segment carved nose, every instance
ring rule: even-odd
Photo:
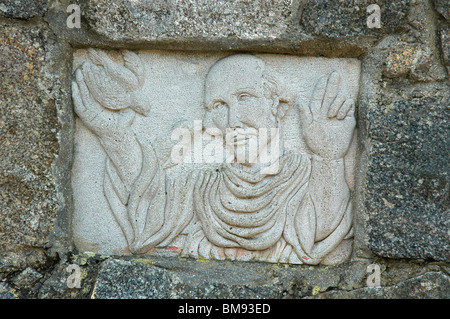
[[[228,124],[230,128],[243,128],[243,125],[239,118],[237,111],[237,103],[235,102],[233,102],[229,104],[228,120]]]

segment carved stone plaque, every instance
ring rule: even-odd
[[[149,254],[172,255],[205,259],[224,259],[299,264],[337,264],[347,260],[352,251],[353,229],[352,200],[356,131],[355,109],[359,86],[360,62],[355,59],[328,59],[269,54],[191,53],[155,51],[107,51],[90,49],[77,51],[74,58],[73,103],[77,115],[73,175],[74,210],[73,229],[75,243],[80,250],[109,254]]]

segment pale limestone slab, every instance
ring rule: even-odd
[[[289,263],[323,264],[338,264],[350,256],[352,244],[352,213],[351,193],[354,187],[355,123],[354,111],[359,89],[360,63],[357,59],[332,59],[269,54],[190,53],[157,51],[111,52],[90,49],[77,51],[74,58],[73,100],[77,114],[73,174],[74,207],[73,226],[74,241],[79,249],[106,254],[178,254],[195,258],[246,260]],[[236,138],[242,138],[248,149],[253,136],[261,146],[266,141],[271,152],[270,163],[264,162],[261,150],[245,158],[243,163],[229,163],[229,157],[220,162],[207,163],[204,155],[209,135],[201,134],[198,129],[221,129],[224,138],[215,140],[226,144],[226,128],[238,127]],[[177,163],[175,149],[182,149],[191,145],[190,162]],[[265,141],[260,129],[276,129],[280,136]],[[239,159],[245,149],[237,147],[233,152],[223,154]],[[178,132],[191,134],[192,139],[180,140]],[[204,144],[198,142],[202,135]]]

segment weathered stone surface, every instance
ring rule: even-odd
[[[308,34],[322,38],[335,38],[342,42],[349,41],[349,37],[360,37],[364,35],[368,35],[376,37],[381,35],[395,32],[405,28],[409,7],[412,1],[410,0],[391,1],[387,0],[378,1],[366,0],[350,0],[338,1],[314,0],[307,2],[304,8],[300,25]],[[367,25],[368,16],[367,7],[375,3],[380,6],[381,28],[369,28]]]
[[[106,1],[96,0],[82,4],[82,12],[89,26],[82,25],[82,29],[91,31],[102,38],[104,43],[122,46],[126,44],[136,47],[150,45],[155,48],[200,50],[205,49],[229,50],[235,49],[271,52],[286,52],[310,55],[341,56],[354,57],[359,56],[384,35],[404,29],[410,4],[410,0],[392,1],[380,1],[383,27],[379,29],[368,29],[366,21],[368,15],[365,8],[373,2],[367,0],[351,1],[325,1],[321,0],[307,1],[302,0],[288,1],[283,0],[271,1],[199,1],[186,0],[174,2],[168,1],[139,1],[131,2],[123,0]],[[76,38],[76,42],[84,40]]]
[[[83,254],[73,254],[67,261],[62,261],[40,281],[42,285],[36,289],[36,296],[43,299],[52,298],[100,298],[104,299],[135,298],[181,298],[303,298],[333,289],[352,290],[366,287],[365,277],[368,261],[353,262],[334,267],[325,266],[315,267],[301,267],[256,263],[232,263],[228,261],[211,261],[158,257],[147,259],[122,259],[85,253]],[[419,269],[412,269],[406,265],[399,266],[395,265],[389,266],[390,271],[387,276],[395,285],[397,279],[417,275]],[[79,265],[81,272],[80,288],[68,288],[67,281],[70,274],[65,269],[72,264]],[[11,291],[16,297],[21,295],[12,287],[5,287],[4,293]],[[382,285],[389,283],[383,277]],[[436,271],[441,269],[436,265]]]
[[[44,276],[32,268],[28,267],[18,275],[11,280],[12,283],[18,288],[31,288],[37,281],[43,277]]]
[[[448,274],[438,265],[409,265],[405,262],[387,262],[379,260],[381,271],[381,289],[367,288],[367,268],[369,261],[351,262],[333,267],[325,266],[313,267],[268,265],[259,263],[236,263],[212,261],[204,262],[166,258],[137,259],[127,260],[110,258],[102,262],[91,293],[92,298],[110,299],[161,298],[188,299],[195,298],[208,299],[219,298],[223,299],[288,298],[371,298],[442,298],[448,297],[450,290]]]
[[[433,21],[433,14],[427,2],[416,2],[409,10],[407,32],[386,37],[363,58],[362,87],[358,112],[360,141],[360,164],[358,208],[357,220],[362,220],[357,229],[357,240],[366,243],[372,253],[392,258],[403,258],[449,260],[449,243],[448,222],[449,218],[448,179],[449,168],[448,163],[448,108],[449,102],[448,85],[442,82],[447,76],[440,57],[436,26]]]
[[[18,295],[14,288],[10,287],[7,283],[3,282],[0,282],[0,300],[3,299],[17,299]]]
[[[444,84],[425,90],[401,87],[403,82],[394,84],[390,89],[403,96],[393,100],[391,95],[386,93],[381,95],[380,104],[369,110],[370,118],[368,136],[371,142],[368,157],[365,209],[368,215],[366,236],[369,247],[373,252],[382,256],[397,258],[430,258],[438,260],[450,260],[449,207],[449,173],[450,169],[448,160],[449,138],[448,87]]]
[[[0,252],[0,280],[7,278],[11,274],[16,274],[22,270],[28,267],[32,267],[36,269],[41,269],[46,267],[50,262],[49,258],[45,253],[44,249],[40,249],[28,247],[23,247],[20,245],[2,245]]]
[[[103,261],[108,257],[86,253],[87,254],[78,254],[74,253],[67,256],[67,259],[62,259],[56,264],[52,270],[47,272],[44,278],[39,282],[43,283],[39,286],[34,288],[33,292],[35,297],[41,299],[51,299],[55,298],[62,299],[85,299],[90,298],[95,281],[97,277],[98,270]],[[75,287],[71,288],[69,287],[68,282],[69,277],[74,274],[73,269],[69,268],[68,272],[67,267],[75,265],[80,266],[81,284],[80,288]]]
[[[232,266],[229,262],[210,262],[193,265],[192,261],[188,263],[177,260],[170,259],[163,262],[156,260],[146,260],[146,259],[126,261],[112,259],[105,262],[100,269],[93,293],[93,298],[210,298],[280,298],[288,292],[293,279],[288,273],[277,267],[266,267],[256,264],[236,264]],[[116,274],[120,272],[127,275],[118,280]]]
[[[25,26],[21,23],[12,23],[8,25],[4,21],[0,28],[0,142],[1,146],[0,151],[0,279],[6,280],[14,277],[18,278],[17,284],[23,287],[37,283],[15,277],[29,266],[28,273],[35,273],[45,272],[54,261],[56,251],[62,252],[63,247],[70,247],[70,243],[58,242],[57,237],[66,238],[67,232],[61,230],[60,226],[67,221],[68,214],[56,221],[56,216],[63,211],[67,213],[66,204],[70,205],[70,192],[67,186],[67,169],[71,161],[70,150],[72,146],[68,144],[72,113],[63,89],[65,76],[61,47],[53,42],[51,31],[47,27],[38,25]],[[66,122],[61,126],[59,120],[64,117]],[[64,149],[68,152],[66,157]]]
[[[387,287],[373,288],[363,288],[350,291],[331,291],[319,294],[312,298],[323,299],[405,299],[448,299],[450,290],[450,277],[446,274],[442,272],[429,272],[423,275],[405,280],[405,281],[395,285]]]
[[[417,65],[417,61],[421,54],[420,48],[416,45],[400,45],[391,49],[385,63],[384,75],[389,78],[405,76]]]
[[[450,25],[446,25],[441,28],[440,33],[440,40],[441,48],[444,64],[447,70],[447,73],[450,74]]]
[[[447,0],[435,0],[433,1],[436,9],[446,20],[449,20],[450,18],[450,10],[449,1]]]
[[[58,117],[55,102],[55,92],[56,86],[49,74],[46,65],[50,48],[49,31],[41,27],[27,28],[2,26],[0,30],[0,81],[1,85],[0,96],[0,141],[2,145],[0,153],[0,235],[2,243],[26,244],[32,246],[43,246],[48,240],[53,227],[58,206],[58,200],[52,166],[59,151],[59,147],[56,135],[59,129]]]
[[[415,82],[424,82],[442,80],[447,76],[445,69],[442,65],[440,55],[438,32],[434,18],[434,13],[431,5],[425,1],[416,1],[409,7],[407,19],[404,23],[404,30],[400,33],[392,38],[390,47],[388,49],[388,54],[383,62],[383,75],[388,78],[401,77],[406,77]]]
[[[27,19],[32,18],[36,16],[40,16],[44,15],[47,10],[49,0],[0,0],[0,15],[2,15],[10,18]]]
[[[96,0],[84,3],[83,12],[90,25],[98,34],[114,40],[129,41],[143,40],[148,41],[156,40],[193,39],[204,39],[208,41],[220,39],[236,40],[273,39],[283,34],[286,30],[291,19],[296,16],[301,0],[292,1],[278,0],[271,2],[261,0],[257,1],[240,0],[231,2],[227,1],[217,1],[213,2],[204,0],[196,1],[189,0],[175,1],[138,1],[116,0],[112,1]]]
[[[133,299],[148,298],[170,298],[174,299],[201,298],[266,298],[270,296],[281,297],[282,292],[267,287],[268,279],[261,274],[248,272],[241,267],[235,267],[231,270],[229,265],[213,264],[217,267],[212,268],[209,263],[192,267],[186,267],[188,263],[180,263],[178,260],[172,264],[182,267],[182,271],[177,271],[169,264],[159,267],[155,265],[149,260],[141,260],[132,261],[108,260],[100,268],[93,292],[93,298]],[[127,274],[118,279],[116,273]]]

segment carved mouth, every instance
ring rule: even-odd
[[[258,136],[258,131],[254,128],[232,128],[232,132],[227,133],[232,135],[232,139],[230,139],[231,144],[235,145],[236,146],[240,146],[244,145],[252,138],[254,138]]]

